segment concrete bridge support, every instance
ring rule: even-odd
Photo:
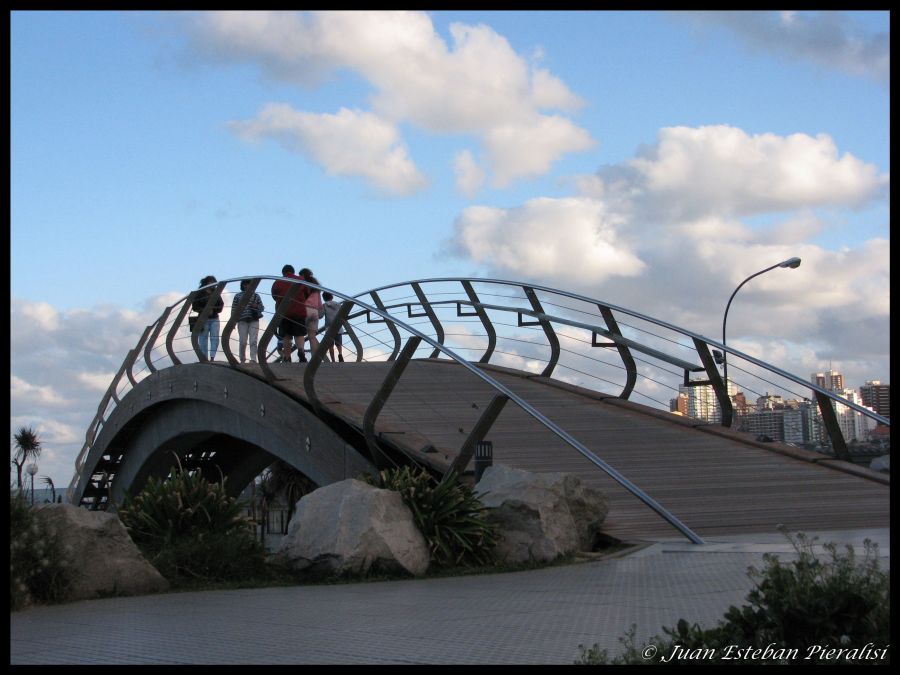
[[[101,507],[111,498],[112,505],[121,504],[126,492],[137,493],[151,476],[165,476],[175,463],[174,453],[190,466],[198,466],[209,479],[218,480],[224,474],[229,493],[235,496],[267,466],[279,458],[297,469],[319,486],[376,471],[374,465],[349,442],[315,416],[307,407],[270,384],[240,370],[211,364],[188,364],[156,372],[138,383],[119,403],[103,426],[86,459],[81,479],[73,496],[75,503],[93,496],[93,507]]]

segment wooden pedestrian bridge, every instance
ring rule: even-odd
[[[224,474],[229,492],[236,495],[278,458],[292,465],[320,486],[403,463],[422,466],[440,477],[451,469],[471,473],[476,450],[491,446],[494,462],[538,472],[572,472],[610,496],[610,510],[604,529],[613,538],[635,541],[685,536],[696,544],[711,536],[774,531],[780,523],[794,531],[889,527],[889,477],[851,463],[840,421],[856,414],[889,426],[890,421],[763,361],[691,331],[613,304],[551,288],[504,280],[453,278],[404,282],[352,296],[294,279],[291,294],[306,286],[331,292],[342,304],[336,321],[319,333],[320,346],[305,363],[282,363],[275,346],[280,314],[268,292],[277,275],[245,278],[267,306],[260,327],[257,363],[240,363],[231,301],[243,279],[231,279],[209,286],[212,294],[192,333],[186,320],[199,288],[165,309],[129,351],[90,424],[69,490],[71,502],[101,510],[140,490],[150,476],[165,476],[177,460],[217,481]],[[773,392],[802,401],[783,416],[785,426],[803,424],[809,436],[832,449],[830,455],[779,442],[765,442],[749,430],[762,419],[776,420],[775,413],[760,412],[758,420],[733,406],[733,394],[741,390],[749,401]],[[225,300],[218,355],[211,363],[199,349],[198,331],[219,296]],[[669,413],[669,400],[688,390],[710,410],[700,418]],[[341,334],[345,362],[331,362],[327,349]],[[726,386],[718,369],[726,357],[730,379]]]

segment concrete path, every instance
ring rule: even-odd
[[[10,664],[570,664],[580,659],[579,644],[601,646],[616,654],[621,647],[619,641],[631,624],[637,624],[637,644],[650,646],[647,639],[684,618],[708,627],[716,624],[731,604],[742,604],[752,584],[745,572],[750,565],[761,567],[764,552],[776,552],[782,560],[790,560],[792,548],[780,534],[719,537],[701,547],[675,540],[656,543],[618,558],[524,572],[439,579],[169,594],[88,601],[50,607],[38,607],[10,614]],[[864,537],[878,543],[883,568],[889,568],[889,529],[818,533],[819,541],[853,545],[861,551]]]

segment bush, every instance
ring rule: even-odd
[[[21,609],[33,603],[49,604],[65,600],[71,584],[71,573],[61,545],[53,533],[46,528],[22,495],[11,491],[10,496],[10,604],[11,610]]]
[[[648,642],[655,647],[655,654],[648,660],[634,644],[634,625],[622,641],[625,649],[622,655],[613,659],[596,644],[590,650],[580,645],[582,664],[642,664],[668,662],[679,647],[679,653],[704,653],[703,663],[735,664],[742,650],[760,650],[752,660],[754,664],[798,663],[811,664],[889,663],[890,625],[890,578],[879,566],[877,545],[867,539],[864,543],[864,555],[861,561],[851,546],[846,546],[842,553],[834,543],[823,544],[828,559],[821,559],[813,550],[815,541],[800,533],[794,538],[783,531],[797,553],[797,560],[784,564],[773,554],[764,555],[764,569],[749,568],[748,574],[756,586],[747,594],[748,605],[730,607],[716,627],[705,630],[682,619],[673,627],[663,629],[667,638],[656,636]]]
[[[409,466],[381,471],[378,481],[371,481],[383,488],[399,492],[408,508],[412,511],[416,525],[428,544],[431,560],[436,566],[483,566],[493,563],[493,554],[497,539],[496,526],[487,520],[484,508],[472,488],[461,482],[455,471],[449,474],[439,483],[424,468],[414,472]]]
[[[128,495],[117,513],[133,539],[151,563],[175,586],[200,582],[213,582],[241,580],[265,575],[266,550],[254,535],[251,521],[243,515],[244,509],[240,503],[226,494],[224,482],[210,483],[197,472],[189,473],[179,467],[165,480],[151,478],[135,498]]]
[[[150,478],[141,492],[135,498],[127,494],[123,505],[118,510],[119,517],[128,529],[135,543],[159,549],[186,537],[204,533],[225,533],[249,528],[250,522],[243,514],[244,510],[241,504],[226,494],[223,480],[219,483],[211,483],[202,477],[199,472],[192,473],[182,470],[180,466],[165,479]]]

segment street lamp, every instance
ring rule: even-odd
[[[27,472],[31,477],[31,505],[34,506],[34,477],[38,470],[38,467],[36,463],[31,463],[26,468]]]
[[[743,281],[738,286],[732,294],[726,306],[723,320],[722,343],[726,347],[726,325],[728,312],[731,302],[741,287],[753,278],[776,268],[796,268],[800,266],[802,260],[798,257],[792,257],[792,258],[766,268],[748,277]],[[727,350],[724,351],[723,358],[723,375],[727,392],[728,383],[727,372]]]

